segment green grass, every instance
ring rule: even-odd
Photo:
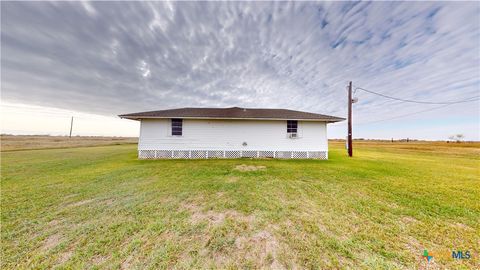
[[[341,144],[332,144],[328,161],[302,160],[136,160],[136,145],[2,152],[1,175],[1,231],[2,269],[37,268],[142,269],[181,268],[306,268],[310,269],[355,268],[373,269],[422,268],[426,266],[422,256],[424,248],[436,254],[450,253],[453,249],[472,252],[471,260],[455,260],[436,255],[431,267],[468,269],[480,267],[480,159],[478,147],[458,147],[454,144],[440,146],[433,145],[360,143],[353,158],[347,158]],[[256,171],[243,172],[234,168],[242,164],[267,167]]]

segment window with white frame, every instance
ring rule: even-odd
[[[174,136],[182,136],[183,126],[183,119],[171,119],[171,135]]]
[[[296,134],[298,130],[298,121],[296,120],[287,120],[287,133],[290,134],[294,133]]]

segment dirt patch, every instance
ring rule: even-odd
[[[261,166],[249,165],[241,164],[243,165],[238,165],[233,169],[244,172],[255,171],[262,170],[266,170],[266,166]]]
[[[208,221],[210,224],[217,225],[223,223],[225,219],[225,213],[218,213],[213,211],[209,211],[205,213],[197,212],[199,213],[193,213],[191,217],[191,219],[192,223],[196,224],[200,223],[204,221]]]
[[[191,219],[192,224],[198,224],[206,221],[209,225],[216,226],[222,224],[228,218],[238,221],[243,222],[250,224],[254,222],[255,218],[253,215],[245,215],[234,210],[229,210],[221,212],[217,212],[212,210],[205,212],[202,211],[198,208],[188,209],[192,212]]]
[[[451,226],[461,229],[468,230],[474,230],[474,229],[467,225],[462,223],[455,223]]]
[[[58,261],[58,264],[63,264],[69,260],[73,255],[73,250],[67,250],[67,251],[61,254]]]
[[[406,216],[402,218],[401,221],[406,224],[410,224],[418,222],[418,220],[414,218],[409,216]]]
[[[288,254],[288,247],[277,238],[274,233],[282,229],[274,225],[265,225],[253,214],[247,215],[234,210],[217,211],[211,210],[207,210],[194,202],[182,203],[180,208],[186,210],[191,213],[190,220],[191,224],[207,223],[208,227],[205,229],[205,233],[195,233],[195,243],[201,244],[196,251],[188,248],[181,257],[182,262],[187,262],[192,260],[192,254],[199,254],[196,256],[210,258],[209,262],[203,268],[211,268],[213,264],[217,268],[223,269],[228,268],[237,268],[243,265],[248,265],[254,269],[287,269],[282,262],[286,251]],[[292,258],[290,268],[298,268],[295,262],[296,260]],[[235,224],[225,223],[228,220]],[[226,224],[230,227],[225,230]]]
[[[127,269],[131,269],[132,263],[132,256],[128,256],[122,263],[121,262],[120,269],[124,270]]]
[[[423,246],[417,239],[411,236],[407,236],[405,245],[406,248],[412,256],[417,257],[421,256],[421,254],[423,254],[424,247]]]
[[[263,230],[249,237],[240,237],[235,240],[235,245],[239,253],[244,253],[247,257],[252,255],[257,265],[265,267],[266,266],[272,269],[285,269],[282,265],[278,260],[278,255],[280,247],[279,243],[275,237],[268,230]]]
[[[109,206],[115,203],[116,200],[112,198],[110,199],[108,199],[101,201],[101,203],[106,205]]]
[[[49,222],[47,224],[48,227],[56,227],[62,223],[62,221],[60,220],[54,219]]]
[[[86,199],[88,200],[84,200],[73,203],[68,205],[68,206],[75,207],[84,205],[94,201],[94,199]]]
[[[61,241],[61,235],[59,234],[53,234],[46,238],[42,246],[42,249],[46,251],[47,251],[57,246]]]
[[[98,255],[94,255],[96,256],[92,257],[91,262],[96,265],[98,265],[102,264],[108,260],[108,257],[106,256]]]

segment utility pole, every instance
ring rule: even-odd
[[[73,115],[71,118],[71,122],[70,131],[69,137],[70,139],[72,135],[73,121]]]
[[[349,82],[348,91],[348,136],[347,140],[348,140],[347,144],[348,148],[348,153],[349,157],[352,157],[353,153],[352,144],[352,101],[352,81]]]

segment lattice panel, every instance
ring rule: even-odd
[[[171,158],[172,156],[172,151],[166,150],[156,150],[156,158],[160,159],[165,158]]]
[[[241,151],[225,151],[225,157],[228,158],[239,158],[241,157],[240,152]]]
[[[173,151],[173,158],[178,158],[185,159],[189,158],[189,151],[182,151],[177,150]]]
[[[191,153],[191,158],[196,159],[202,159],[206,158],[207,151],[199,150],[192,150]]]
[[[307,152],[305,151],[293,151],[292,154],[292,158],[295,159],[307,159],[308,157]]]
[[[310,158],[319,159],[327,159],[326,152],[322,151],[311,151],[313,152],[309,152],[309,156]]]
[[[139,158],[142,159],[154,159],[155,157],[155,150],[139,150]]]
[[[274,158],[274,151],[259,151],[259,157],[262,158]]]
[[[214,151],[208,151],[208,158],[223,158],[224,156],[224,151],[216,150]]]
[[[257,156],[257,151],[242,151],[242,157],[247,158],[256,158]]]
[[[309,151],[311,152],[303,151],[255,151],[249,150],[245,151],[237,150],[239,151],[206,150],[138,150],[138,159],[150,159],[177,158],[186,159],[190,158],[194,159],[217,158],[239,158],[243,157],[248,158],[274,158],[291,159],[289,158],[298,159],[328,159],[328,152],[324,151]]]
[[[288,159],[291,158],[292,154],[292,152],[290,151],[277,151],[276,154],[276,158],[284,158]]]

